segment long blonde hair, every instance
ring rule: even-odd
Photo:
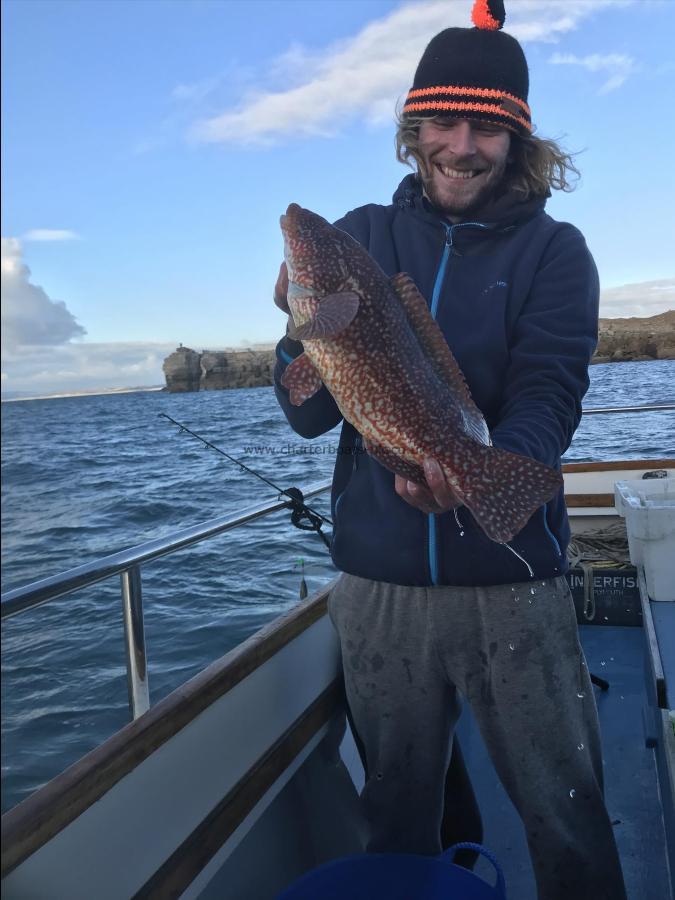
[[[551,190],[573,191],[580,174],[573,161],[571,154],[563,150],[555,141],[531,135],[512,134],[510,153],[505,175],[506,186],[527,198],[538,196],[547,196]],[[412,160],[416,163],[418,170],[423,170],[419,149],[419,131],[421,124],[430,119],[405,115],[397,111],[396,157],[400,162],[414,168]]]

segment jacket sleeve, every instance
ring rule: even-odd
[[[561,456],[569,446],[581,418],[581,403],[589,384],[588,367],[597,342],[599,291],[597,270],[580,231],[569,225],[556,234],[544,254],[527,298],[512,328],[510,339],[510,359],[505,378],[505,386],[496,426],[491,433],[494,446],[534,458],[552,466],[558,466]]]
[[[317,393],[299,406],[291,405],[289,392],[281,383],[281,377],[289,364],[303,353],[303,344],[286,336],[277,344],[276,351],[277,359],[274,372],[274,388],[277,399],[292,429],[301,436],[309,439],[317,437],[333,429],[341,420],[342,416],[333,397],[323,385]]]

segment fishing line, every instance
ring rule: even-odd
[[[316,531],[326,546],[330,549],[330,543],[328,538],[321,529],[322,523],[333,525],[332,521],[304,503],[304,498],[300,489],[293,487],[286,489],[281,488],[262,475],[227,453],[166,413],[158,413],[159,417],[163,417],[179,428],[179,434],[186,433],[197,439],[209,449],[213,449],[246,472],[256,477],[271,487],[281,495],[288,497],[290,502],[286,506],[291,509],[291,523],[296,527],[302,530]]]

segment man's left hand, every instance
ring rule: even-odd
[[[461,502],[452,491],[438,462],[432,458],[424,459],[424,470],[427,486],[420,485],[414,482],[409,481],[401,476],[395,474],[395,489],[397,494],[409,504],[428,514],[437,514],[446,512],[460,506]]]

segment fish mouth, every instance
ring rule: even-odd
[[[287,266],[289,280],[293,282],[296,277],[294,262],[295,251],[298,251],[298,239],[300,227],[300,217],[303,211],[302,207],[296,203],[291,203],[287,208],[286,213],[280,216],[280,224],[284,241],[284,253]]]
[[[297,219],[298,215],[302,212],[302,208],[296,203],[291,203],[288,207],[285,214],[282,214],[280,218],[280,223],[282,230],[286,231],[293,223],[292,219]]]

